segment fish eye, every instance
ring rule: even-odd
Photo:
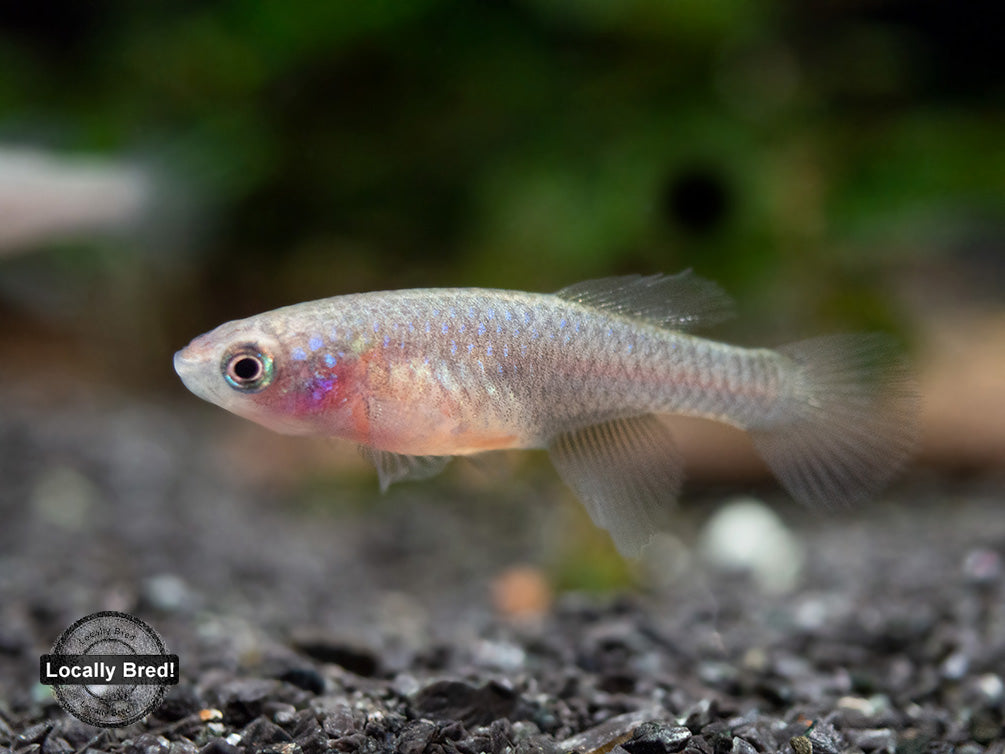
[[[235,389],[244,392],[256,392],[262,390],[271,383],[274,369],[273,358],[252,344],[244,344],[230,351],[224,358],[222,364],[222,372],[227,383]]]

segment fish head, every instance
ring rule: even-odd
[[[235,414],[285,434],[326,434],[352,437],[353,407],[350,374],[353,366],[349,358],[338,363],[327,353],[311,353],[308,349],[296,346],[300,339],[285,332],[281,338],[266,315],[226,323],[196,338],[174,356],[174,367],[186,387],[194,394]]]

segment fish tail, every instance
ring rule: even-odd
[[[813,507],[838,507],[873,497],[907,462],[917,444],[918,397],[910,372],[890,340],[880,335],[834,335],[802,341],[777,349],[792,364],[792,397],[774,415],[769,425],[752,427],[750,433],[757,449],[783,485],[798,501]]]

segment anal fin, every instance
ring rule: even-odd
[[[407,455],[384,451],[361,445],[359,448],[361,455],[373,464],[377,470],[381,491],[385,492],[390,485],[397,482],[407,480],[418,480],[431,477],[441,472],[451,459],[451,456],[419,456]]]
[[[620,553],[627,556],[637,556],[656,531],[664,527],[668,521],[668,514],[677,497],[683,477],[683,462],[670,432],[654,415],[613,420],[564,433],[554,438],[549,447],[550,457],[559,474],[583,501],[593,522],[608,531]]]

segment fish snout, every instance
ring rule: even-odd
[[[175,353],[173,359],[174,369],[186,387],[195,394],[205,397],[207,390],[207,384],[218,371],[214,368],[215,350],[212,345],[197,338],[184,348]]]
[[[173,358],[174,369],[179,375],[183,377],[193,369],[207,363],[207,355],[203,349],[196,349],[191,345],[176,352]]]
[[[174,369],[179,376],[184,379],[186,374],[194,364],[194,361],[187,355],[187,349],[181,349],[174,354],[173,359],[173,363]]]
[[[189,344],[175,353],[174,358],[175,370],[180,372],[180,368],[188,368],[188,365],[209,365],[216,357],[217,351],[216,342],[204,334],[192,340]]]

